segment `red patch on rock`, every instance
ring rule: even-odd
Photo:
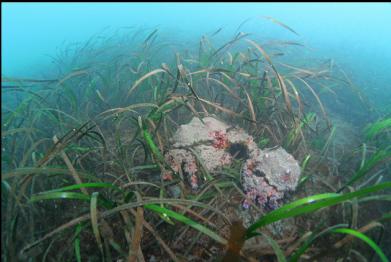
[[[229,145],[229,143],[227,135],[225,132],[226,131],[212,131],[214,132],[210,132],[209,136],[213,137],[214,139],[213,143],[213,147],[217,148],[218,149],[224,149],[228,147]]]

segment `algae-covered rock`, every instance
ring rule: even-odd
[[[195,117],[187,124],[181,125],[171,139],[172,147],[165,155],[166,160],[170,165],[174,172],[182,172],[188,180],[193,189],[198,189],[200,179],[198,178],[203,167],[211,174],[220,168],[232,164],[232,158],[243,159],[245,162],[241,171],[241,181],[243,189],[247,197],[243,204],[244,207],[248,207],[251,200],[259,206],[272,208],[276,208],[286,192],[295,190],[300,174],[300,168],[296,160],[282,148],[270,150],[263,150],[259,149],[254,141],[253,137],[248,134],[241,128],[233,127],[213,117],[206,117],[201,119]]]
[[[174,135],[171,140],[174,148],[182,147],[193,146],[198,143],[213,141],[213,132],[223,131],[227,130],[229,126],[222,122],[214,118],[210,117],[206,117],[201,120],[195,116],[188,124],[180,126]]]
[[[276,208],[278,205],[278,201],[284,197],[285,192],[292,191],[296,189],[300,175],[300,166],[296,160],[282,148],[276,148],[278,149],[261,151],[258,156],[248,159],[242,169],[242,186],[249,199],[260,205],[266,205],[272,209]],[[244,205],[247,206],[248,202],[245,201]]]

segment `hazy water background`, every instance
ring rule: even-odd
[[[348,74],[356,85],[363,89],[379,109],[391,103],[391,25],[391,3],[218,3],[4,3],[2,7],[2,76],[23,77],[40,77],[54,55],[68,44],[85,41],[95,34],[110,34],[117,30],[121,32],[132,26],[150,28],[158,27],[161,35],[165,32],[168,36],[197,43],[203,34],[210,33],[222,27],[221,36],[227,41],[239,24],[248,18],[252,18],[242,30],[268,38],[301,41],[311,48],[313,56],[334,59]],[[287,24],[299,33],[298,37],[260,16],[271,16]]]
[[[356,86],[362,89],[379,112],[391,112],[391,3],[277,3],[109,3],[4,3],[2,7],[2,77],[14,77],[40,79],[55,77],[57,65],[52,62],[52,58],[73,43],[84,43],[94,35],[110,37],[114,34],[125,34],[135,28],[145,28],[147,36],[154,28],[158,28],[158,41],[170,40],[173,44],[197,46],[202,35],[210,35],[221,27],[221,32],[212,40],[215,48],[232,39],[239,25],[250,18],[239,31],[251,33],[258,39],[276,39],[300,42],[305,44],[306,48],[289,49],[288,55],[283,57],[287,63],[305,68],[313,68],[313,58],[319,58],[321,63],[331,58],[344,70]],[[355,135],[353,131],[360,131],[361,127],[350,123],[347,129],[341,126],[339,121],[337,135],[342,134],[335,144],[343,144]],[[331,110],[330,106],[345,116],[344,121],[352,120],[354,116],[354,109],[361,108],[353,106],[353,102],[345,104],[348,111],[342,112],[333,100],[327,104],[327,111]],[[300,36],[295,35],[261,16],[273,17],[293,28]],[[365,125],[379,117],[376,113],[370,120],[367,114],[357,119]],[[1,101],[13,103],[12,93]],[[389,240],[383,245],[388,247]]]

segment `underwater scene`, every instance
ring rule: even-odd
[[[1,144],[1,261],[141,261],[244,261],[255,262],[336,261],[387,262],[391,256],[391,3],[44,3],[2,3]]]

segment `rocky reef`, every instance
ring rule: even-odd
[[[300,168],[298,162],[288,153],[282,148],[269,149],[263,150],[259,149],[254,141],[253,137],[248,134],[241,128],[230,126],[223,122],[212,117],[207,117],[200,119],[195,117],[187,125],[181,125],[171,139],[172,147],[165,155],[165,159],[171,167],[173,172],[182,172],[191,186],[193,190],[197,190],[200,184],[200,161],[206,170],[212,173],[222,167],[231,164],[234,158],[243,159],[245,162],[241,170],[241,184],[243,189],[246,194],[246,198],[243,203],[243,208],[248,208],[251,202],[259,206],[266,208],[275,209],[283,198],[286,192],[295,190],[300,176]]]
[[[242,169],[242,186],[248,197],[243,203],[246,208],[249,204],[248,201],[250,199],[260,205],[275,209],[278,205],[278,201],[284,197],[285,192],[294,191],[298,183],[300,172],[300,167],[294,158],[282,148],[276,148],[278,149],[259,151],[259,155],[255,157],[248,159]]]

